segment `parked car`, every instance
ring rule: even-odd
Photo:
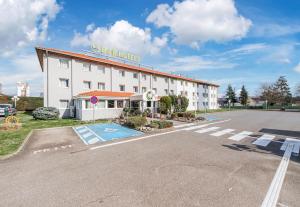
[[[12,104],[0,104],[0,116],[5,116],[5,112],[6,108],[8,111],[8,115],[16,115],[16,110],[17,109],[13,108]]]

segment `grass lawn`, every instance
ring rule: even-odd
[[[75,119],[70,119],[48,120],[37,120],[33,119],[31,115],[27,113],[23,112],[19,112],[16,116],[20,119],[20,123],[22,123],[22,127],[20,128],[21,129],[8,131],[0,130],[0,156],[2,156],[10,154],[16,151],[22,143],[31,130],[35,129],[50,128],[55,127],[70,126],[86,124],[91,122],[80,121]],[[96,123],[100,123],[107,122],[106,120],[98,120],[100,121],[96,121]],[[2,121],[1,119],[0,124],[3,124],[3,119]]]

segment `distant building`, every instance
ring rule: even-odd
[[[2,83],[0,83],[0,94],[2,94]]]
[[[26,82],[17,82],[17,96],[22,97],[29,97],[30,95],[30,87],[28,83]]]

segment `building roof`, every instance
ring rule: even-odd
[[[102,91],[94,90],[96,91],[92,91],[84,92],[79,94],[78,97],[88,97],[92,96],[101,97],[129,97],[133,95],[135,93],[127,92],[118,92],[106,91]]]
[[[95,63],[103,63],[111,66],[115,66],[126,69],[134,71],[142,72],[161,76],[164,76],[176,79],[194,82],[197,83],[209,85],[217,87],[219,87],[219,85],[212,83],[206,81],[193,79],[173,74],[171,74],[138,66],[126,64],[111,60],[95,57],[90,56],[83,54],[77,53],[61,50],[51,48],[35,47],[37,54],[42,70],[43,72],[43,55],[48,53],[51,54],[57,55],[79,59]]]

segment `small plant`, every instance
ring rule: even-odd
[[[165,121],[165,120],[163,121],[153,120],[150,125],[154,126],[153,128],[157,127],[157,125],[159,129],[169,128],[173,126],[173,122],[169,121]]]
[[[51,107],[40,107],[36,109],[35,109],[32,114],[32,115],[34,119],[45,120],[54,120],[59,118],[59,110],[57,108]]]
[[[130,117],[128,118],[126,123],[124,124],[127,126],[131,128],[137,129],[141,127],[146,125],[147,124],[147,120],[146,117],[136,116],[132,116],[134,117]]]

